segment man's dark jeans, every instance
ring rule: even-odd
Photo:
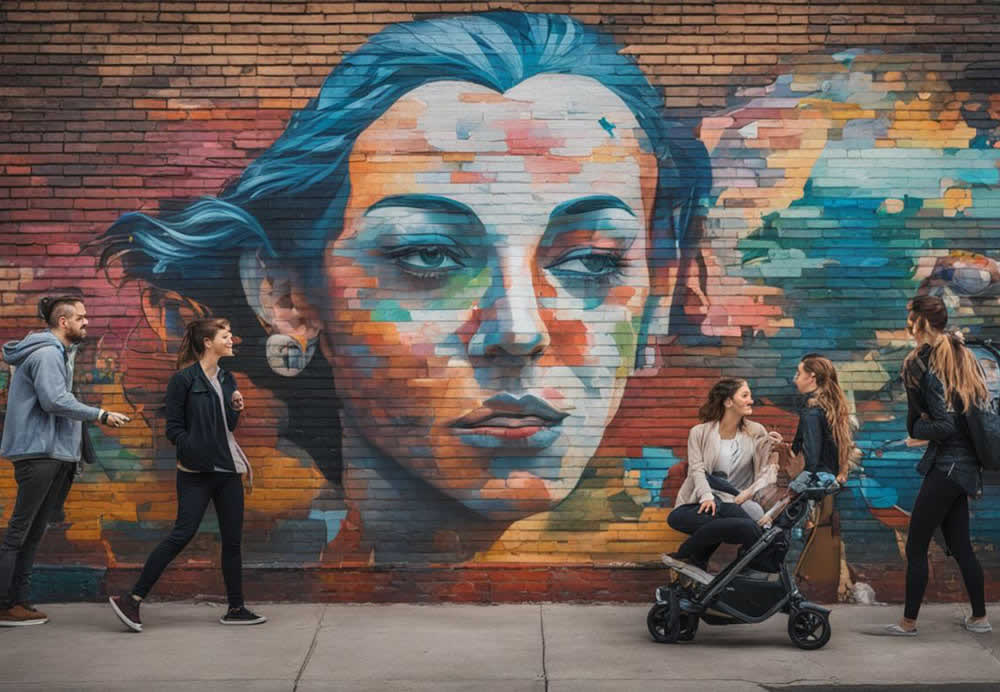
[[[76,464],[50,459],[33,459],[14,462],[14,473],[18,488],[14,509],[3,541],[0,545],[0,608],[8,608],[19,603],[27,603],[30,595],[30,580],[35,554],[49,522],[60,510],[71,486]]]
[[[752,518],[738,505],[734,503],[716,502],[716,515],[706,512],[698,514],[699,504],[691,503],[674,508],[668,516],[667,522],[673,529],[691,535],[677,551],[681,559],[690,560],[699,565],[707,565],[710,558],[721,543],[732,543],[748,549],[763,533]]]

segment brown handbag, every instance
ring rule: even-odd
[[[805,461],[802,451],[793,454],[790,443],[781,442],[775,445],[773,451],[777,453],[778,463],[777,479],[775,484],[759,491],[756,496],[756,500],[762,507],[766,511],[789,495],[788,486],[790,481],[800,474],[805,469]]]

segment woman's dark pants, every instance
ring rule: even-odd
[[[217,515],[222,544],[221,559],[223,575],[230,607],[243,607],[241,546],[244,505],[242,477],[237,473],[215,472],[196,473],[177,471],[177,482],[178,512],[173,530],[153,551],[148,558],[138,581],[132,591],[136,596],[145,597],[169,564],[195,536],[210,501],[213,503]]]
[[[679,559],[687,560],[704,567],[721,543],[739,544],[744,550],[754,544],[762,534],[761,529],[737,503],[716,503],[716,511],[714,515],[707,512],[698,513],[700,503],[690,503],[674,508],[668,516],[667,520],[670,527],[682,533],[690,534],[690,538],[681,545],[677,552]]]

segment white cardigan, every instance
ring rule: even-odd
[[[688,467],[687,476],[678,493],[674,503],[675,507],[686,504],[703,502],[714,497],[705,475],[714,471],[719,458],[720,449],[718,432],[719,422],[713,421],[694,426],[689,432],[688,447]],[[744,491],[749,498],[760,490],[775,483],[777,479],[777,459],[772,457],[774,442],[762,424],[745,419],[743,429],[737,432],[737,436],[746,436],[742,442],[752,445],[753,451],[754,482]]]

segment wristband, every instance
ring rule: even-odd
[[[99,419],[100,423],[105,424],[107,424],[109,413],[107,410],[102,410],[101,415],[100,413]]]

